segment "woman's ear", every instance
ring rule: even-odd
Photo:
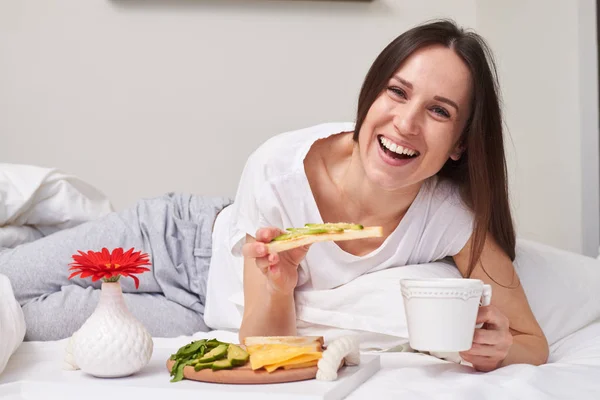
[[[457,145],[453,152],[450,154],[450,158],[454,161],[458,161],[461,157],[465,149],[463,144],[458,144],[460,145]]]

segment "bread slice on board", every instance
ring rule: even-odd
[[[251,336],[244,339],[244,345],[248,347],[249,346],[266,345],[279,344],[298,347],[314,347],[314,351],[321,351],[324,344],[324,340],[322,336]]]

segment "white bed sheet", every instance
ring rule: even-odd
[[[376,376],[353,393],[354,398],[366,398],[371,393],[376,395],[375,399],[462,399],[466,400],[497,399],[526,399],[530,400],[545,399],[600,399],[600,322],[596,322],[567,337],[551,346],[551,356],[548,364],[538,367],[527,365],[513,365],[487,373],[477,373],[468,367],[435,359],[428,356],[417,354],[388,354],[381,357],[381,370]]]
[[[600,322],[595,322],[551,346],[550,364],[539,367],[524,365],[514,365],[488,373],[477,373],[468,367],[440,360],[426,355],[411,353],[381,353],[381,370],[346,398],[351,399],[459,399],[463,400],[504,399],[600,399]],[[10,360],[4,374],[0,376],[0,393],[3,385],[22,381],[33,382],[53,382],[58,392],[61,382],[89,384],[91,378],[78,371],[61,370],[66,340],[50,342],[25,342]],[[161,358],[156,365],[128,378],[121,378],[123,387],[123,398],[130,398],[142,375],[146,380],[150,373],[155,380],[168,380],[168,373],[162,368],[165,349],[175,349],[190,341],[189,336],[169,339],[161,338],[155,339],[155,348],[164,350],[155,351],[155,356]],[[213,336],[223,340],[235,341],[235,335],[229,332],[212,332],[208,334],[197,334],[193,338]],[[60,393],[46,393],[47,398],[60,398]],[[103,380],[102,385],[110,385],[112,380]],[[173,390],[159,391],[169,396]],[[202,390],[197,391],[198,398],[202,397]]]

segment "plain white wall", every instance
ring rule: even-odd
[[[495,53],[503,96],[506,124],[509,135],[507,145],[512,204],[515,212],[518,231],[521,236],[592,256],[598,256],[599,217],[598,138],[598,93],[595,0],[505,0],[501,2],[490,0],[478,0],[477,5],[477,29],[487,40]]]
[[[430,18],[449,16],[466,25],[475,25],[474,0],[449,1],[418,1],[378,0],[370,2],[351,1],[191,0],[18,0],[0,2],[0,160],[54,166],[81,176],[105,192],[119,209],[144,196],[153,196],[169,191],[233,195],[247,155],[265,139],[280,132],[327,121],[353,120],[359,88],[370,64],[388,42],[409,27]]]
[[[506,108],[506,116],[513,142],[509,143],[511,186],[517,224],[523,236],[575,251],[583,251],[583,197],[591,198],[582,195],[582,149],[581,80],[590,73],[580,63],[580,53],[592,51],[589,59],[595,57],[596,48],[579,49],[578,5],[577,1],[538,1],[428,0],[319,1],[217,0],[18,0],[0,2],[0,160],[57,167],[84,178],[105,192],[119,209],[141,197],[172,191],[233,195],[246,156],[265,139],[280,132],[326,121],[353,120],[359,87],[372,60],[387,43],[408,27],[435,17],[451,17],[467,27],[473,27],[488,37],[498,58]],[[596,94],[596,76],[589,92]],[[597,178],[592,190],[599,191]]]

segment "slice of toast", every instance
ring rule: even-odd
[[[277,253],[318,242],[331,241],[341,241],[377,237],[383,237],[383,232],[382,227],[378,226],[372,226],[357,230],[351,229],[344,230],[343,232],[329,233],[309,234],[297,236],[289,239],[277,241],[273,241],[267,244],[268,252],[271,253]]]
[[[244,344],[246,347],[251,346],[263,345],[282,344],[287,346],[302,347],[314,347],[314,351],[323,351],[324,339],[320,336],[252,336],[244,338]]]

